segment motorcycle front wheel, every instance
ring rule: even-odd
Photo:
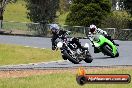
[[[84,60],[86,63],[91,63],[93,61],[92,57],[90,53],[88,53],[88,54]]]
[[[115,57],[113,53],[112,54],[112,50],[110,46],[108,45],[104,45],[106,46],[102,47],[102,49],[104,53],[105,54],[112,57],[113,59]]]
[[[67,51],[65,51],[62,53],[66,56],[64,57],[68,57],[66,58],[71,62],[75,64],[79,64],[80,60],[76,59],[78,58],[73,58],[72,56],[67,53]]]

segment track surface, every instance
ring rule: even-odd
[[[116,58],[110,58],[106,56],[105,57],[102,53],[96,54],[93,53],[93,49],[90,45],[90,53],[92,54],[93,58],[94,59],[92,63],[86,63],[83,61],[79,63],[81,64],[72,64],[71,62],[67,61],[62,61],[45,62],[33,64],[21,65],[16,65],[12,66],[14,65],[4,66],[0,66],[0,70],[5,69],[33,69],[54,68],[66,68],[82,66],[89,66],[87,67],[92,66],[123,66],[132,65],[132,41],[122,41],[116,40],[116,44],[117,42],[120,46],[118,47],[119,49],[120,56]],[[44,48],[51,48],[51,43],[50,38],[46,38],[32,37],[28,37],[12,36],[6,36],[0,35],[0,44],[15,44],[27,46],[33,47]],[[87,39],[80,39],[80,40],[83,46],[87,41],[89,44],[89,40]]]

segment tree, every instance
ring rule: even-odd
[[[113,11],[107,18],[103,20],[101,24],[101,28],[113,28],[122,29],[129,28],[130,15],[125,11]]]
[[[123,0],[124,2],[125,8],[132,16],[132,0]]]
[[[27,2],[27,6],[26,4],[28,10],[30,11],[27,13],[29,19],[34,22],[42,22],[49,23],[53,22],[55,17],[56,17],[56,12],[59,6],[59,0],[24,0]]]
[[[68,0],[60,0],[59,5],[59,10],[60,14],[64,13],[68,11],[69,11],[70,4]]]
[[[102,19],[106,17],[111,11],[111,4],[109,0],[73,0],[70,10],[70,11],[67,17],[66,22],[67,25],[72,25],[85,26],[89,26],[90,24],[94,24],[99,26]]]
[[[29,27],[28,25],[29,29],[34,30],[37,32],[37,35],[41,35],[46,36],[47,34],[47,24],[50,23],[54,22],[56,17],[56,11],[58,10],[59,4],[59,0],[24,0],[28,3],[27,4],[26,6],[28,11],[27,13],[27,17],[33,22],[39,23],[41,24],[34,27],[34,25],[29,25]]]

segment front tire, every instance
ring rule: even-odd
[[[117,55],[116,53],[115,57],[119,57],[119,52],[117,50]]]
[[[62,55],[62,58],[65,60],[67,60],[67,57],[64,55]]]
[[[93,60],[91,55],[89,54],[91,53],[89,53],[84,60],[86,63],[91,63]]]
[[[69,61],[75,64],[79,64],[80,61],[77,59],[75,59],[66,52],[68,51],[64,51],[63,53],[67,58]]]
[[[108,45],[104,45],[106,46],[102,47],[103,53],[107,55],[112,57],[113,59],[115,57],[113,53],[112,54],[112,50],[110,46]]]

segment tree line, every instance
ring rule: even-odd
[[[69,13],[66,19],[66,22],[64,22],[68,25],[88,26],[93,23],[99,26],[101,26],[101,22],[107,18],[105,17],[110,17],[112,4],[111,2],[115,2],[115,0],[70,0],[73,2],[69,4],[68,0],[25,0],[27,9],[28,9],[27,16],[32,22],[39,22],[45,24],[51,23],[55,21],[56,16],[56,12],[59,11],[60,13],[63,12],[68,11]],[[0,20],[3,20],[3,12],[4,8],[7,3],[12,3],[18,1],[16,0],[0,0]],[[119,0],[124,2],[125,10],[129,13],[131,14],[131,18],[132,16],[132,0]]]

